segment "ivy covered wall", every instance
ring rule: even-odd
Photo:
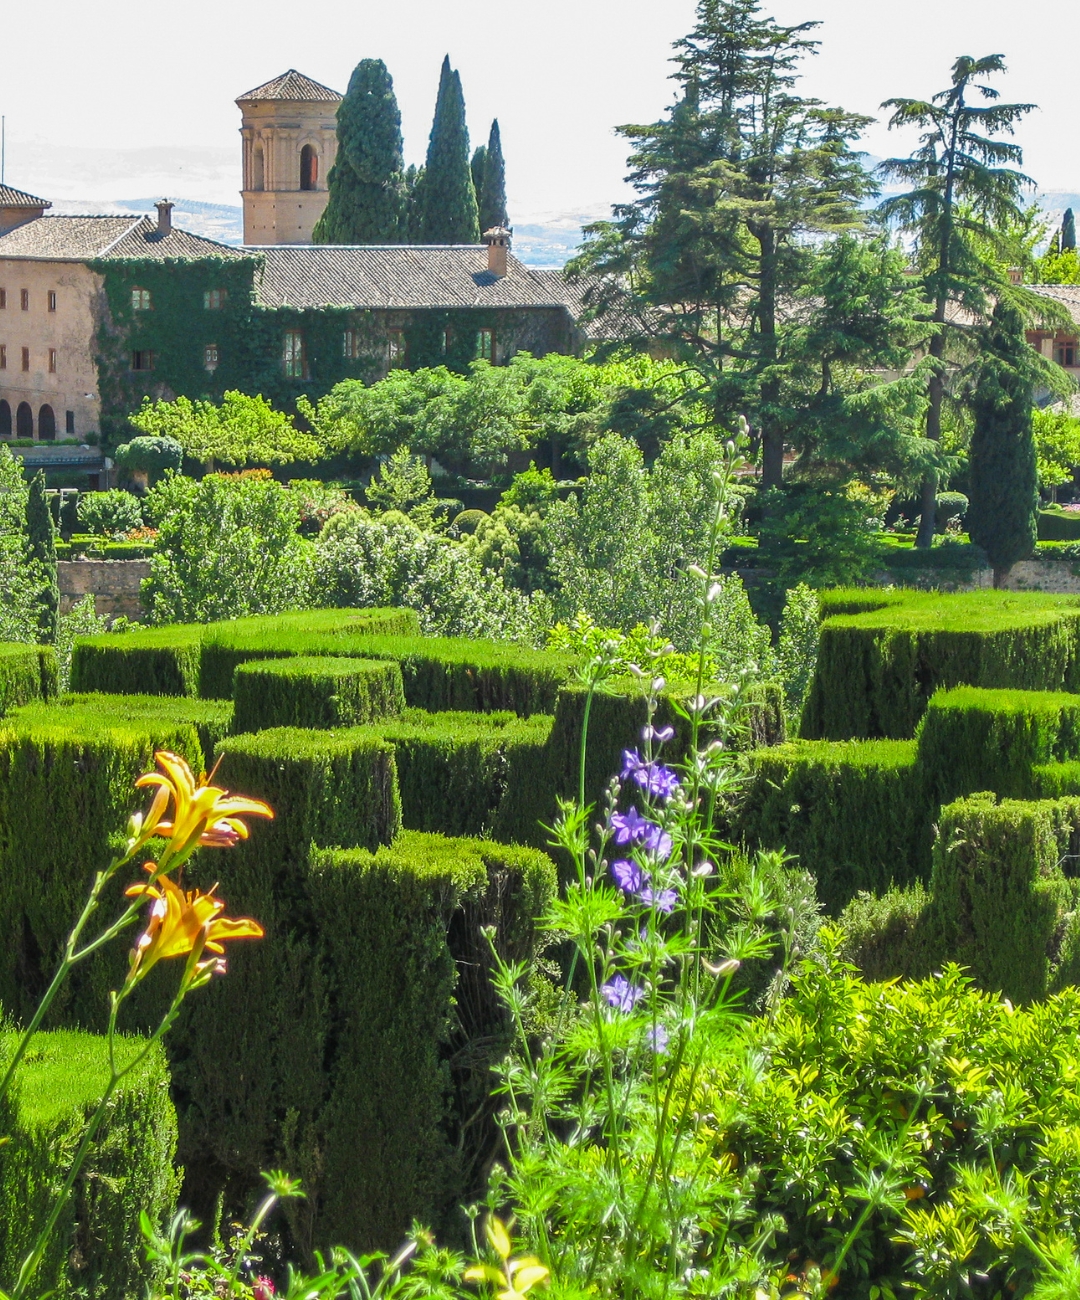
[[[132,434],[126,417],[140,406],[144,397],[170,400],[178,395],[219,402],[227,389],[259,394],[288,411],[302,393],[315,400],[343,379],[378,380],[387,370],[389,330],[401,331],[410,368],[443,365],[462,373],[478,355],[480,329],[493,329],[499,360],[525,349],[536,354],[573,351],[573,331],[566,314],[558,309],[484,309],[393,311],[360,311],[342,306],[311,309],[262,307],[256,300],[257,255],[198,259],[103,259],[88,264],[103,280],[97,319],[96,362],[102,407],[101,432],[107,447],[127,439]],[[303,376],[286,375],[283,340],[290,330],[303,336]],[[135,354],[152,354],[152,369],[134,369]],[[217,362],[212,371],[207,364],[206,348],[214,347]]]

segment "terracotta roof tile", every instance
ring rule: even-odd
[[[52,206],[51,202],[34,196],[6,185],[0,185],[0,207],[11,208],[48,208]]]
[[[245,256],[240,250],[190,233],[174,227],[166,237],[159,234],[156,219],[150,217],[73,215],[41,217],[27,222],[0,236],[0,256],[46,260],[86,260],[98,258],[139,258],[195,260],[210,257],[235,258]]]
[[[317,82],[294,69],[290,69],[279,76],[256,88],[241,95],[236,102],[240,103],[252,101],[279,100],[291,102],[313,102],[338,103],[343,98],[341,94]]]

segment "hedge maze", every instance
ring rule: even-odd
[[[132,783],[163,746],[184,755],[197,770],[218,764],[217,783],[270,802],[277,816],[229,853],[202,852],[186,868],[188,881],[205,887],[217,880],[232,913],[258,917],[267,937],[230,952],[230,973],[190,999],[166,1041],[175,1133],[186,1203],[207,1222],[223,1189],[227,1208],[237,1208],[260,1187],[260,1171],[280,1166],[303,1178],[308,1197],[289,1206],[289,1228],[301,1252],[343,1242],[358,1248],[394,1246],[415,1216],[455,1236],[454,1207],[483,1186],[496,1141],[488,1071],[509,1029],[490,988],[490,952],[479,928],[492,926],[500,953],[521,959],[543,948],[535,923],[557,885],[557,868],[544,848],[558,795],[575,792],[583,698],[568,657],[493,643],[421,637],[409,611],[338,610],[236,620],[224,625],[143,628],[82,639],[73,653],[71,693],[57,697],[52,651],[3,647],[0,671],[0,924],[11,939],[0,951],[0,1004],[17,1020],[28,1019],[52,971],[94,869],[104,865],[135,804]],[[95,1048],[106,1017],[106,993],[122,979],[127,954],[106,950],[75,971],[47,1026]],[[645,721],[643,702],[628,688],[597,701],[590,730],[590,790],[598,796]],[[139,1033],[154,1024],[176,976],[161,963],[132,1002],[126,1032]],[[135,1148],[115,1154],[132,1186],[142,1188],[150,1155]],[[776,701],[771,695],[755,713],[759,736],[777,739]],[[133,1275],[108,1294],[142,1296],[137,1268]],[[154,1205],[167,1209],[177,1190],[161,1187]],[[6,1186],[7,1147],[0,1149],[0,1195]],[[86,1283],[69,1268],[68,1289]]]
[[[979,985],[1023,1002],[1080,979],[1080,870],[1080,693],[1080,598],[993,592],[957,595],[863,590],[824,592],[818,666],[802,722],[802,738],[747,755],[747,787],[733,829],[750,843],[787,848],[817,877],[819,896],[847,930],[849,955],[868,977],[923,976],[951,960],[967,966]]]

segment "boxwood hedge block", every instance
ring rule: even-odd
[[[747,754],[748,784],[735,817],[734,832],[749,844],[769,848],[787,848],[816,879],[819,896],[828,910],[836,914],[858,890],[883,890],[893,883],[905,884],[929,873],[932,818],[918,767],[915,741],[877,741],[853,742],[793,742]]]
[[[336,1032],[328,1048],[328,1098],[306,1143],[314,1178],[300,1212],[312,1214],[305,1231],[318,1247],[343,1240],[364,1249],[398,1241],[415,1217],[444,1229],[456,1206],[481,1192],[495,1138],[489,1067],[507,1048],[511,1029],[491,985],[491,954],[480,927],[492,926],[496,948],[507,960],[527,960],[538,945],[536,922],[555,890],[554,867],[543,852],[491,842],[405,832],[391,845],[372,853],[362,850],[316,851],[310,878],[313,911],[328,974],[327,995]]]
[[[342,656],[297,656],[289,658],[250,661],[236,666],[234,680],[234,731],[245,732],[285,726],[323,729],[364,724],[400,713],[405,704],[400,669],[395,662],[359,659]]]
[[[1080,515],[1074,512],[1048,509],[1038,511],[1037,526],[1037,536],[1039,541],[1080,541]]]
[[[117,694],[198,696],[202,636],[205,629],[199,625],[170,625],[159,627],[138,627],[124,632],[77,638],[72,654],[71,687],[73,691]]]
[[[0,931],[7,939],[0,947],[0,1003],[7,1014],[25,1021],[32,1013],[57,964],[71,924],[81,910],[95,872],[106,866],[133,810],[147,805],[145,796],[134,789],[135,778],[152,767],[154,749],[167,748],[184,755],[195,769],[201,768],[203,753],[197,728],[191,720],[169,716],[138,716],[137,707],[120,719],[107,706],[72,704],[26,705],[0,722]],[[76,968],[54,1003],[49,1024],[104,1027],[107,993],[123,976],[127,958],[118,944]],[[128,879],[115,881],[101,904],[104,916],[117,906]]]
[[[1032,773],[1033,796],[1038,799],[1056,799],[1067,796],[1080,795],[1080,761],[1068,761],[1067,762],[1040,764],[1035,766]]]
[[[173,1165],[176,1143],[176,1120],[163,1053],[156,1047],[119,1087],[33,1283],[32,1294],[67,1300],[143,1300],[155,1277],[155,1269],[146,1263],[139,1227],[139,1214],[144,1211],[155,1226],[163,1226],[175,1210],[179,1179]],[[68,1030],[39,1034],[20,1068],[16,1090],[0,1110],[5,1143],[0,1149],[0,1277],[11,1282],[44,1224],[75,1148],[109,1077],[106,1039]],[[117,1046],[120,1065],[143,1046],[136,1038],[119,1038]],[[0,1046],[5,1054],[14,1047],[14,1035],[6,1034]]]
[[[0,717],[11,709],[30,702],[51,699],[58,692],[58,665],[53,647],[7,643],[0,643]]]
[[[966,685],[1034,690],[1071,690],[1080,683],[1080,597],[986,591],[954,595],[918,591],[864,612],[829,616],[822,625],[816,673],[802,718],[802,735],[811,739],[911,738],[932,693],[941,687]]]
[[[978,791],[992,791],[1002,797],[1029,798],[1035,793],[1034,765],[1080,757],[1080,696],[1066,693],[960,687],[934,694],[920,726],[918,741],[919,761],[932,802],[941,804]]]

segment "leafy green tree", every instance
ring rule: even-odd
[[[100,537],[121,539],[129,532],[142,526],[143,520],[140,502],[134,494],[121,488],[80,494],[78,505],[78,518],[88,532]]]
[[[30,555],[34,563],[38,579],[36,596],[38,641],[51,644],[56,640],[59,613],[60,595],[58,583],[54,527],[46,495],[44,472],[39,470],[31,481],[26,507],[27,536]]]
[[[988,79],[1005,70],[1003,56],[994,54],[979,59],[963,56],[953,64],[950,86],[926,100],[895,98],[881,105],[892,110],[889,127],[922,131],[918,147],[906,158],[891,158],[880,165],[883,175],[909,183],[909,191],[886,200],[879,208],[880,215],[914,237],[916,254],[933,327],[928,349],[930,360],[925,436],[933,442],[940,440],[946,385],[946,360],[953,337],[958,332],[953,309],[958,306],[979,317],[987,314],[989,289],[1006,293],[1008,282],[978,251],[972,236],[993,244],[996,226],[1021,219],[1020,194],[1028,179],[1016,168],[1023,161],[1020,147],[999,137],[1008,132],[1035,106],[1023,103],[1003,104]],[[922,508],[917,544],[928,548],[933,538],[937,473],[931,468],[924,478],[921,492]],[[983,104],[971,104],[972,96],[981,97]]]
[[[198,481],[170,472],[146,495],[146,511],[159,530],[157,548],[151,559],[151,574],[143,583],[142,602],[152,623],[209,622],[253,614],[305,608],[310,602],[312,544],[297,534],[300,521],[297,495],[267,477],[211,474]]]
[[[495,227],[507,227],[509,223],[506,197],[505,166],[498,120],[494,119],[491,126],[487,145],[484,149],[481,182],[476,190],[479,212],[479,226],[481,234]],[[475,177],[475,158],[474,154],[474,181]]]
[[[1014,563],[1032,553],[1036,541],[1037,481],[1036,456],[1031,423],[1034,371],[1025,337],[1023,320],[1016,308],[1003,300],[996,305],[982,355],[978,381],[972,397],[974,424],[970,453],[970,492],[966,521],[971,540],[984,549],[994,570],[994,584],[998,587]]]
[[[235,391],[227,391],[220,407],[206,400],[192,401],[183,395],[172,401],[152,401],[148,396],[139,411],[129,417],[131,425],[148,435],[171,438],[180,444],[184,454],[201,462],[210,470],[217,464],[232,466],[288,464],[296,460],[315,461],[321,457],[321,446],[315,438],[296,429],[291,416],[277,410],[260,395],[251,396]]]
[[[311,236],[316,243],[347,244],[390,244],[406,242],[407,234],[405,182],[400,114],[391,77],[381,59],[364,59],[353,71],[346,94],[337,110],[337,156],[328,178],[328,203]]]
[[[149,486],[150,482],[156,481],[169,469],[179,471],[182,465],[183,449],[179,442],[169,437],[138,436],[116,447],[115,460],[117,465],[140,480],[143,486]]]
[[[588,273],[587,301],[598,312],[617,306],[637,324],[640,341],[658,337],[698,367],[712,397],[714,419],[723,425],[745,410],[761,443],[763,482],[769,487],[781,483],[786,412],[783,400],[785,317],[781,306],[804,284],[814,236],[857,226],[869,181],[850,146],[868,120],[795,94],[798,64],[816,44],[805,35],[815,24],[783,26],[762,18],[757,0],[699,0],[696,28],[676,45],[681,98],[661,123],[619,128],[634,144],[630,181],[641,197],[616,210],[616,221],[588,228],[589,241],[571,273]]]
[[[1075,469],[1080,466],[1080,421],[1065,409],[1058,408],[1032,411],[1032,422],[1039,486],[1055,499],[1057,488],[1072,479]]]
[[[418,526],[426,529],[431,528],[437,506],[430,473],[422,457],[413,455],[407,446],[402,446],[392,453],[380,467],[377,477],[373,478],[365,491],[370,504],[378,510],[397,512],[411,519]]]
[[[422,180],[415,188],[416,220],[410,222],[411,242],[427,244],[457,244],[478,242],[480,235],[476,197],[470,167],[469,142],[465,116],[465,106],[459,74],[451,68],[448,55],[442,65],[436,107]]]

